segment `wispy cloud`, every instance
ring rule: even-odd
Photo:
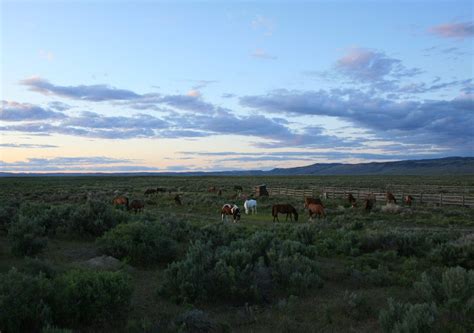
[[[45,95],[54,95],[66,97],[74,99],[92,101],[119,100],[127,100],[136,99],[142,96],[130,90],[119,89],[109,86],[100,84],[100,85],[63,86],[55,85],[46,80],[39,77],[33,77],[19,81],[21,82],[19,83],[30,88],[30,90],[41,93]]]
[[[0,147],[11,148],[17,148],[36,149],[53,148],[57,148],[58,147],[57,145],[43,144],[28,144],[8,143],[0,143]]]
[[[256,50],[251,53],[251,56],[255,58],[271,60],[274,60],[278,58],[268,53],[264,50],[260,48],[257,48]]]
[[[0,169],[5,172],[62,172],[67,171],[90,172],[99,172],[103,171],[114,172],[151,171],[157,171],[159,168],[145,166],[136,164],[137,161],[126,159],[121,159],[99,156],[95,156],[91,157],[65,157],[43,158],[29,158],[25,161],[10,162],[0,161]]]
[[[269,18],[261,15],[257,15],[251,22],[251,25],[253,29],[259,30],[263,32],[264,36],[272,36],[275,29],[275,25],[273,21]]]
[[[385,80],[388,77],[396,78],[405,77],[411,77],[419,74],[423,71],[417,68],[407,68],[403,66],[401,60],[387,56],[385,53],[365,48],[356,47],[350,48],[344,56],[337,60],[336,69],[345,75],[355,80],[369,82]]]
[[[0,120],[5,121],[29,121],[33,120],[56,119],[61,119],[67,117],[62,113],[53,111],[34,105],[26,103],[19,103],[11,101],[2,101],[0,111]]]
[[[433,26],[428,29],[428,32],[439,37],[444,38],[450,38],[461,39],[470,37],[474,37],[474,22],[470,22],[448,23]]]

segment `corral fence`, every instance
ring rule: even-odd
[[[280,187],[267,188],[270,196],[280,195],[298,198],[311,197],[317,197],[322,196],[328,199],[346,199],[349,193],[353,195],[357,199],[365,199],[370,192],[375,196],[377,201],[385,202],[387,190],[364,188],[351,188],[329,187],[321,187],[319,188],[313,187],[309,189],[299,189]],[[443,193],[423,192],[419,190],[412,190],[406,189],[402,191],[397,191],[392,189],[391,192],[400,204],[406,195],[411,195],[415,203],[426,204],[431,204],[441,206],[453,205],[454,206],[464,206],[474,208],[474,196],[461,193]]]

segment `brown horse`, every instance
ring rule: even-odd
[[[349,193],[347,197],[348,200],[352,208],[358,207],[357,206],[356,198],[351,194],[353,193]]]
[[[371,211],[374,206],[375,206],[376,202],[376,198],[374,194],[372,193],[371,193],[367,195],[367,197],[364,202],[364,209],[367,211]]]
[[[278,215],[279,213],[286,214],[286,222],[288,219],[289,216],[291,222],[294,214],[295,221],[298,221],[298,214],[296,210],[292,205],[288,204],[277,204],[272,206],[272,211],[273,221],[274,223],[276,219],[279,223]]]
[[[319,198],[305,197],[304,200],[304,208],[308,208],[309,204],[318,204],[324,207],[323,203],[322,202]]]
[[[217,188],[214,186],[208,188],[208,192],[211,193],[217,192]]]
[[[386,192],[386,202],[387,204],[392,203],[396,204],[397,203],[396,200],[395,196],[390,192]]]
[[[181,199],[178,193],[174,198],[174,200],[176,204],[177,205],[181,206],[182,204]]]
[[[156,194],[157,192],[157,190],[155,189],[150,188],[148,189],[144,192],[144,195],[149,195]]]
[[[311,221],[314,215],[318,216],[322,218],[325,217],[325,213],[323,205],[311,203],[308,206],[308,210]]]
[[[144,205],[144,201],[140,200],[132,200],[128,208],[130,210],[134,210],[135,214],[138,212],[140,212],[144,209],[145,203]]]
[[[407,195],[404,197],[404,201],[406,205],[411,206],[414,199],[411,195]]]
[[[241,216],[240,209],[234,204],[226,204],[222,206],[221,213],[222,222],[227,221],[227,216],[232,215],[233,217],[233,222],[235,223],[239,221]]]
[[[125,207],[127,210],[129,205],[129,200],[127,197],[123,196],[118,196],[113,199],[112,204],[116,207]]]

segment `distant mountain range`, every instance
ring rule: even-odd
[[[301,175],[461,175],[474,174],[474,157],[448,157],[437,159],[409,160],[390,162],[376,162],[352,164],[336,163],[318,163],[302,167],[286,168],[277,168],[267,171],[258,170],[238,171],[206,172],[153,172],[119,173],[18,173],[0,172],[0,177],[22,177],[45,176],[216,176],[220,175],[225,176],[268,176]]]

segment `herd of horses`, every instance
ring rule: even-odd
[[[318,198],[304,197],[304,207],[308,212],[311,221],[314,217],[324,218],[326,216],[324,203]],[[272,206],[272,212],[273,222],[279,222],[278,214],[286,214],[286,222],[288,219],[298,221],[298,213],[295,207],[289,204],[276,204]],[[140,212],[144,209],[145,205],[144,201],[136,199],[129,202],[128,197],[122,195],[114,198],[112,202],[115,207],[123,207],[136,213]],[[223,222],[226,222],[229,216],[232,216],[233,222],[236,223],[240,221],[241,215],[240,208],[235,204],[227,204],[222,205],[221,212],[221,218]],[[375,207],[376,201],[376,197],[373,193],[369,193],[362,201],[362,205],[365,211],[369,212]],[[246,214],[257,214],[257,200],[245,197],[244,208]],[[149,188],[143,194],[150,195],[158,193],[172,193],[173,190],[157,187],[159,188]],[[352,209],[358,207],[359,203],[352,193],[348,193],[346,198]],[[398,204],[395,196],[390,192],[386,192],[385,198],[387,204]],[[414,199],[410,194],[403,197],[404,203],[408,206],[412,205]],[[207,192],[214,193],[218,193],[219,197],[222,193],[222,190],[215,187],[210,187]],[[175,194],[174,201],[176,205],[183,205],[179,194]],[[234,191],[242,192],[242,186],[234,186]]]

